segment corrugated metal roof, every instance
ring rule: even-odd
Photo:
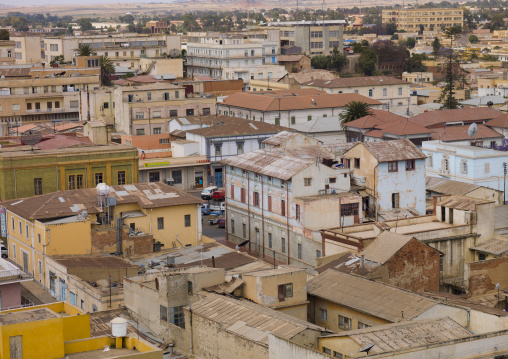
[[[258,150],[222,160],[221,163],[250,171],[284,180],[288,180],[301,171],[316,162],[312,160],[303,159],[286,155],[278,151],[262,150]]]
[[[107,256],[96,257],[90,256],[53,256],[50,258],[68,268],[132,268],[137,268],[138,266],[132,264],[127,262],[122,259],[117,257]]]
[[[330,81],[324,80],[313,80],[309,82],[303,83],[302,85],[319,87],[328,88],[339,88],[357,86],[373,86],[392,85],[396,85],[398,84],[407,86],[409,83],[405,81],[398,79],[394,77],[386,76],[365,76],[363,77],[352,77],[336,78]]]
[[[274,276],[284,274],[306,271],[306,269],[301,267],[291,266],[284,266],[286,267],[281,267],[273,269],[263,270],[255,272],[251,272],[243,275],[249,276],[262,277]]]
[[[408,291],[392,287],[386,284],[366,279],[358,276],[346,274],[333,270],[327,270],[316,278],[307,283],[307,288],[308,294],[325,299],[329,301],[394,323],[412,319],[436,305],[436,302],[427,298]]]
[[[342,333],[336,337],[348,337],[360,345],[360,347],[371,344],[376,344],[369,352],[371,354],[378,354],[400,350],[458,339],[469,337],[473,335],[472,333],[453,320],[448,317],[444,318],[421,320],[378,326],[359,330],[355,330]]]
[[[294,138],[299,134],[295,132],[284,131],[282,131],[278,133],[263,141],[264,144],[274,146],[278,146],[290,139]]]
[[[413,159],[424,159],[428,157],[415,145],[408,139],[402,140],[383,141],[369,142],[361,142],[356,144],[356,146],[364,146],[370,154],[376,158],[380,163],[383,162],[397,161]],[[345,157],[347,157],[349,151],[345,153]]]
[[[200,316],[221,324],[223,330],[239,335],[247,339],[264,345],[268,345],[268,335],[273,334],[283,339],[289,340],[305,330],[310,329],[322,333],[325,329],[294,317],[265,307],[244,301],[240,301],[213,294],[208,297],[194,304],[192,308],[193,314]]]
[[[412,238],[409,236],[402,235],[387,231],[384,231],[370,244],[359,254],[359,256],[364,255],[365,259],[382,264],[389,260],[392,256],[408,243]]]
[[[487,204],[490,203],[494,203],[494,201],[484,200],[478,199],[462,196],[449,196],[438,202],[437,205],[444,207],[452,208],[462,210],[471,211],[475,211],[477,205]]]
[[[219,117],[212,116],[215,120],[211,126],[188,130],[187,132],[203,136],[208,138],[238,135],[265,134],[273,135],[288,128],[264,122],[256,121],[235,117],[229,117],[225,116]]]
[[[507,252],[508,252],[508,241],[501,240],[493,238],[472,248],[471,249],[500,256]]]

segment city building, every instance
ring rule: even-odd
[[[285,67],[288,73],[293,73],[311,69],[311,60],[309,56],[303,55],[279,55],[278,60],[279,60],[279,64]]]
[[[423,85],[432,83],[434,81],[433,74],[434,73],[428,72],[403,72],[402,75],[402,80],[414,84]]]
[[[403,9],[390,9],[382,10],[382,23],[387,24],[392,22],[396,24],[398,30],[402,30],[410,32],[413,31],[438,30],[442,28],[457,26],[462,28],[464,26],[463,9],[459,8],[419,8]]]
[[[395,210],[404,209],[412,210],[421,215],[426,214],[425,187],[425,159],[428,157],[409,140],[398,140],[374,142],[360,142],[343,154],[345,166],[351,168],[353,181],[358,185],[365,186],[363,205],[366,211],[366,217],[377,217],[386,211],[386,215]]]
[[[23,282],[32,281],[30,274],[25,272],[2,256],[0,259],[0,310],[5,310],[30,306],[34,304],[31,300],[22,295],[23,288],[21,283]]]
[[[396,106],[408,106],[411,102],[410,85],[405,81],[387,76],[370,76],[366,77],[358,77],[336,78],[332,80],[321,80],[317,79],[302,83],[302,88],[315,88],[330,94],[358,94],[382,102],[382,110],[388,110]]]
[[[168,83],[158,83],[141,86],[127,86],[119,87],[114,90],[115,116],[115,125],[116,131],[121,132],[127,135],[147,135],[169,133],[168,128],[168,120],[177,117],[215,115],[216,107],[216,101],[214,97],[210,96],[187,95],[184,86],[178,86]]]
[[[328,94],[322,91],[312,88],[307,89],[258,92],[236,93],[227,97],[221,102],[217,102],[217,110],[219,114],[239,117],[257,121],[265,122],[290,128],[292,125],[306,122],[319,117],[338,116],[344,111],[347,104],[353,101],[358,101],[365,102],[375,109],[381,107],[381,102],[355,93],[347,94]]]
[[[166,21],[147,21],[146,24],[145,28],[149,29],[152,34],[155,33],[163,33],[170,32],[170,25],[169,27]]]
[[[162,183],[145,183],[141,184],[113,186],[99,193],[95,188],[56,192],[48,194],[3,202],[6,212],[7,244],[11,260],[42,283],[49,283],[52,290],[50,277],[46,262],[47,256],[62,255],[95,255],[115,253],[127,255],[152,253],[162,247],[171,248],[201,244],[201,200]]]
[[[269,22],[266,24],[260,24],[259,27],[265,27],[268,29],[278,29],[280,33],[280,48],[287,45],[299,47],[302,54],[308,54],[311,56],[320,54],[325,55],[330,55],[335,47],[342,53],[343,47],[343,32],[346,20],[324,20],[320,21],[285,21]]]
[[[430,199],[435,196],[452,195],[464,196],[476,199],[489,200],[493,200],[498,205],[503,203],[503,191],[459,181],[436,177],[427,176],[426,179],[426,187],[427,197]],[[429,158],[428,156],[427,162],[429,162]]]
[[[422,145],[422,150],[427,157],[426,175],[428,176],[444,178],[490,188],[500,191],[504,191],[503,180],[503,163],[508,163],[508,152],[475,146],[471,146],[469,142],[445,143],[435,140],[426,142]]]
[[[39,63],[45,61],[44,44],[44,37],[36,34],[13,36],[10,36],[10,41],[13,41],[15,45],[14,52],[12,56],[15,60],[16,64],[30,64]]]
[[[15,62],[14,56],[15,42],[11,40],[0,40],[0,63],[3,65],[11,64]]]
[[[466,107],[458,109],[433,111],[425,112],[410,118],[410,121],[427,128],[431,129],[449,127],[447,126],[469,125],[473,123],[480,124],[486,124],[488,121],[500,116],[503,113],[489,107],[479,107],[475,108],[471,107]]]

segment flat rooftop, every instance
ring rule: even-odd
[[[420,223],[408,225],[400,225],[396,227],[391,228],[390,231],[394,233],[401,234],[409,234],[417,232],[422,232],[436,230],[451,228],[456,226],[448,223],[438,222],[427,222],[425,223]],[[376,233],[373,228],[372,230],[355,232],[345,232],[344,235],[350,235],[354,237],[363,238],[368,238],[377,237]],[[330,232],[342,234],[340,229],[335,229]]]
[[[83,359],[116,358],[120,358],[124,356],[129,356],[140,353],[136,350],[133,350],[125,348],[119,349],[113,348],[108,351],[104,353],[103,349],[99,350],[89,351],[78,353],[70,354],[66,354],[65,358],[74,359]]]
[[[9,312],[4,314],[0,314],[0,325],[9,325],[13,324],[30,322],[35,321],[41,320],[54,319],[60,317],[56,313],[46,308],[41,308],[39,309],[29,310],[25,311],[13,312]]]

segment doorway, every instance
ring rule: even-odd
[[[217,168],[214,170],[215,176],[215,186],[220,187],[222,187],[223,177],[222,168]]]
[[[13,336],[9,337],[9,339],[10,359],[23,359],[22,337],[23,336],[19,335],[17,336]]]

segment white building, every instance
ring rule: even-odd
[[[426,174],[428,176],[439,177],[487,187],[501,191],[504,191],[503,180],[503,163],[508,163],[508,152],[472,146],[466,142],[449,144],[438,141],[423,142],[422,151],[428,156]]]

